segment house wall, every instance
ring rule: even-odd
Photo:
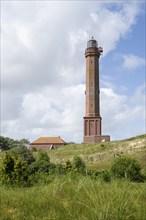
[[[42,144],[30,144],[29,149],[37,148],[35,149],[40,150],[38,149],[43,150],[50,150],[56,148],[58,148],[65,145],[66,144],[60,144],[56,143],[52,144],[53,143],[49,144],[44,144],[46,143]]]

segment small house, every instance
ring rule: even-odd
[[[65,141],[60,138],[60,136],[56,137],[41,137],[31,143],[30,144],[29,148],[31,149],[42,150],[40,149],[45,150],[51,150],[55,148],[58,148],[65,145],[66,144]]]

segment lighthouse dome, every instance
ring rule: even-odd
[[[97,49],[98,45],[98,44],[96,40],[92,37],[92,39],[90,39],[87,43],[87,48],[94,47],[96,47]]]

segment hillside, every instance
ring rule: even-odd
[[[85,162],[88,168],[93,169],[101,169],[108,168],[110,165],[113,158],[123,155],[127,155],[138,159],[142,167],[146,166],[145,165],[146,157],[146,135],[142,135],[134,137],[124,140],[107,142],[103,143],[95,144],[69,144],[63,147],[49,151],[48,152],[50,158],[53,163],[62,163],[68,160],[69,159],[71,160],[74,156],[78,156],[82,158]]]

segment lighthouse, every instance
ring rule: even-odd
[[[101,142],[110,141],[110,136],[108,135],[102,135],[102,119],[100,115],[100,93],[99,72],[99,59],[103,51],[102,47],[98,47],[98,44],[96,40],[92,37],[87,43],[87,48],[85,49],[86,67],[86,92],[85,90],[86,100],[85,114],[84,121],[84,135],[83,140],[84,138],[84,143],[96,143]]]

